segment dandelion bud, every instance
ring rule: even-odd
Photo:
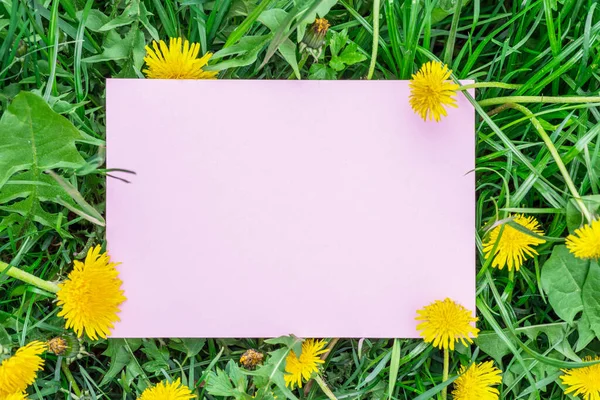
[[[311,49],[319,49],[324,43],[326,34],[330,26],[329,22],[324,18],[317,18],[311,26],[306,32],[302,41],[305,46]]]

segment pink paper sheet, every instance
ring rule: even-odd
[[[134,170],[138,175],[117,174],[132,183],[107,178],[107,241],[112,260],[123,263],[119,266],[127,298],[112,337],[270,337],[292,334],[302,337],[417,337],[415,311],[437,299],[451,298],[473,311],[475,307],[475,264],[474,109],[463,95],[458,95],[458,107],[439,123],[423,121],[410,109],[408,81],[249,81],[107,80],[107,167]]]

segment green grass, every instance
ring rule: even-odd
[[[106,170],[104,165],[105,107],[105,77],[141,77],[145,43],[178,35],[201,44],[202,52],[211,51],[221,79],[293,79],[300,78],[363,79],[368,75],[373,39],[373,1],[356,0],[322,1],[232,0],[198,1],[121,0],[110,3],[76,0],[19,1],[0,0],[0,113],[4,113],[19,91],[34,91],[85,134],[86,140],[77,146],[86,166],[59,171],[68,184],[81,194],[83,204],[64,195],[69,207],[44,200],[42,211],[59,215],[48,224],[40,223],[31,210],[20,214],[9,211],[15,199],[4,201],[0,185],[0,259],[49,281],[65,277],[74,259],[81,259],[89,247],[105,240],[104,226],[92,222],[95,211],[104,212]],[[504,372],[500,399],[566,399],[559,381],[560,369],[579,366],[580,357],[600,353],[600,280],[595,280],[596,262],[577,264],[573,258],[561,257],[567,267],[550,272],[559,256],[549,257],[580,218],[565,178],[538,129],[546,130],[576,189],[582,196],[599,195],[600,112],[593,103],[563,104],[529,103],[530,116],[513,107],[494,111],[495,106],[477,106],[476,132],[478,308],[480,338],[470,347],[460,346],[450,357],[450,377],[455,376],[460,364],[493,359]],[[456,79],[519,84],[519,89],[478,88],[476,101],[503,96],[598,96],[600,88],[600,7],[592,0],[469,1],[381,0],[377,58],[372,79],[407,79],[425,62],[435,57],[451,65]],[[83,341],[79,356],[69,359],[48,355],[45,369],[30,389],[31,399],[135,399],[148,383],[183,376],[201,398],[220,398],[207,392],[206,378],[251,347],[267,353],[282,346],[253,339]],[[354,340],[339,339],[324,365],[324,379],[338,399],[391,399],[441,398],[442,353],[418,340]],[[0,346],[9,350],[30,341],[65,334],[49,293],[0,274]],[[481,253],[485,225],[519,212],[537,216],[550,240],[537,247],[539,254],[515,273],[491,268]],[[327,45],[317,63],[312,56],[298,52],[296,30],[317,6],[330,9],[326,15],[332,26],[328,38],[347,36],[354,62],[332,62],[332,49]],[[590,271],[578,287],[584,295],[559,306],[553,301],[566,286],[557,278],[578,270]],[[263,13],[273,9],[286,10],[290,24],[269,27],[260,22]],[[301,398],[316,400],[327,398],[316,383],[295,394]],[[294,63],[275,50],[288,38],[292,43]],[[372,99],[356,99],[357,111]],[[596,212],[597,199],[588,197],[587,204]],[[0,161],[9,155],[0,147]]]

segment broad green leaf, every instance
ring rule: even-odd
[[[133,43],[134,35],[127,35],[123,38],[114,30],[110,30],[103,44],[103,53],[82,59],[83,62],[92,63],[122,60],[126,59],[130,54]]]
[[[285,347],[270,352],[267,361],[261,367],[254,371],[244,371],[245,374],[255,376],[254,382],[258,389],[264,388],[266,391],[270,391],[273,382],[279,390],[289,399],[298,400],[296,396],[286,387],[284,376],[285,361],[292,348],[296,348],[301,344],[302,340],[297,338],[292,338],[293,341],[289,341],[291,337],[279,337],[281,338],[269,339],[272,344],[283,343]]]
[[[569,232],[573,233],[574,230],[580,228],[583,223],[585,222],[582,215],[573,199],[572,199],[567,203],[566,214],[566,219],[567,225]],[[592,214],[595,215],[599,214],[600,210],[600,195],[590,195],[588,196],[582,196],[582,200],[585,205]]]
[[[235,362],[236,361],[230,360],[226,366],[225,372],[219,368],[216,369],[216,373],[211,371],[208,376],[207,381],[207,390],[211,395],[228,397],[232,397],[236,399],[250,399],[251,397],[246,394],[247,386],[247,379]]]
[[[134,15],[124,13],[124,14],[120,15],[113,19],[109,19],[107,23],[106,23],[97,30],[100,32],[104,32],[109,31],[122,26],[128,25],[135,21],[136,19]]]
[[[332,56],[333,57],[337,56],[347,43],[348,39],[347,29],[345,29],[340,32],[333,32],[329,41],[330,49]]]
[[[220,71],[225,69],[249,65],[255,62],[259,53],[263,48],[272,36],[272,34],[257,36],[245,36],[236,44],[223,49],[219,51],[212,56],[213,61],[232,55],[237,55],[237,57],[224,61],[218,63],[204,68],[205,70],[214,71]]]
[[[286,18],[288,13],[281,9],[272,9],[263,12],[257,19],[266,26],[273,32],[277,30]],[[300,74],[296,56],[296,44],[289,39],[286,39],[281,45],[278,50],[281,55],[292,68],[297,79],[300,79]]]
[[[355,42],[350,42],[345,48],[340,56],[340,60],[347,65],[352,65],[366,60],[366,56],[358,51],[358,46]]]
[[[85,203],[83,207],[53,178],[45,174],[40,174],[34,177],[34,171],[26,171],[15,174],[4,186],[0,192],[0,209],[17,213],[25,217],[31,215],[33,220],[46,226],[52,228],[57,227],[59,215],[50,213],[40,207],[40,202],[54,202],[65,206],[79,215],[92,216],[93,221],[103,225],[104,221],[101,215],[90,205]],[[11,201],[24,198],[27,200],[19,201],[6,206]]]
[[[141,76],[141,68],[144,62],[143,59],[145,55],[145,41],[143,33],[138,28],[132,28],[128,33],[124,41],[131,44],[122,69],[116,76],[116,78],[136,78]]]
[[[329,62],[329,66],[334,70],[338,72],[343,70],[345,67],[345,65],[341,58],[337,56],[333,56]]]
[[[321,64],[312,64],[309,71],[309,79],[314,80],[333,80],[337,78],[335,71],[325,65]]]
[[[13,217],[3,223],[2,227],[21,221],[31,220],[56,230],[64,236],[68,235],[60,230],[62,215],[49,212],[42,207],[42,202],[55,202],[81,215],[87,216],[93,208],[82,199],[76,199],[54,179],[43,172],[55,168],[76,169],[82,167],[86,163],[75,147],[75,142],[83,139],[80,133],[67,119],[53,111],[43,99],[33,93],[23,92],[16,96],[0,121],[0,210],[20,215],[20,219]],[[94,220],[103,225],[102,217]],[[95,217],[100,215],[95,211]]]
[[[210,372],[207,378],[207,389],[208,393],[214,396],[224,396],[229,397],[234,395],[234,387],[231,381],[224,370],[217,368],[215,372]]]
[[[589,321],[592,331],[596,334],[596,338],[600,338],[600,267],[597,262],[590,262],[589,267],[589,271],[582,291],[583,307],[585,313]]]
[[[258,21],[265,25],[272,31],[276,31],[281,25],[285,21],[288,14],[285,10],[276,8],[274,9],[266,10],[258,16]]]
[[[577,328],[578,332],[578,339],[575,347],[575,351],[579,352],[587,346],[595,337],[595,335],[591,328],[591,325],[585,311],[584,311],[580,319],[579,319]]]
[[[108,347],[102,354],[110,358],[110,366],[108,370],[99,385],[102,386],[112,381],[132,359],[132,352],[136,351],[142,344],[142,339],[108,339]]]
[[[106,24],[111,19],[99,10],[95,9],[91,9],[88,14],[85,24],[86,28],[94,32],[98,32],[100,28]],[[80,19],[82,18],[83,10],[77,12],[77,18]]]
[[[274,344],[280,344],[292,349],[298,357],[301,353],[301,347],[303,340],[297,337],[290,335],[285,336],[281,336],[276,338],[266,339],[265,343],[276,345]]]
[[[586,277],[589,267],[589,262],[574,257],[564,245],[559,245],[554,247],[553,251],[549,259],[544,263],[541,273],[541,280],[543,289],[547,293],[550,304],[558,316],[565,321],[571,324],[574,320],[575,316],[584,309],[582,297],[582,289],[586,281]]]
[[[78,130],[64,117],[53,111],[42,98],[27,92],[21,92],[12,102],[0,120],[0,189],[12,175],[20,171],[32,169],[36,176],[46,169],[65,168],[78,168],[85,164],[84,160],[76,149],[75,142],[82,137]]]

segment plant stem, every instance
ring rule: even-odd
[[[512,103],[508,103],[506,106],[520,111],[529,118],[531,119],[533,125],[549,150],[557,165],[564,179],[566,184],[584,217],[590,222],[594,219],[582,200],[557,150],[552,141],[540,123],[532,112],[527,108],[521,105]],[[600,97],[595,99],[600,100]]]
[[[337,400],[337,399],[333,393],[329,388],[326,383],[322,378],[321,376],[317,374],[314,379],[318,384],[322,390],[330,400]]]
[[[59,291],[59,287],[54,283],[41,279],[35,276],[16,267],[12,266],[0,261],[0,273],[4,273],[8,276],[22,281],[28,283],[41,289],[52,293],[56,293]]]
[[[538,96],[508,96],[504,97],[500,97],[485,99],[478,102],[481,107],[510,103],[552,103],[561,104],[584,103],[600,103],[600,96],[572,96],[568,97]]]
[[[449,373],[449,349],[446,347],[444,347],[444,359],[443,372],[442,383],[447,381]],[[446,400],[447,398],[447,390],[448,386],[445,386],[442,391],[442,400]]]
[[[379,43],[379,28],[380,6],[380,0],[373,0],[373,38],[371,59],[367,77],[367,80],[371,80],[373,75],[376,63],[377,56]]]
[[[453,3],[455,3],[454,13],[448,39],[446,43],[445,53],[444,58],[444,63],[451,66],[453,54],[457,30],[458,28],[462,6],[462,0],[457,0]]]
[[[80,389],[77,384],[68,366],[65,361],[64,359],[61,365],[61,368],[71,387],[75,393],[76,396],[81,397],[82,394]]]
[[[465,90],[475,88],[494,88],[515,89],[519,89],[523,84],[511,84],[500,82],[478,82],[471,84],[459,86],[459,90]]]

